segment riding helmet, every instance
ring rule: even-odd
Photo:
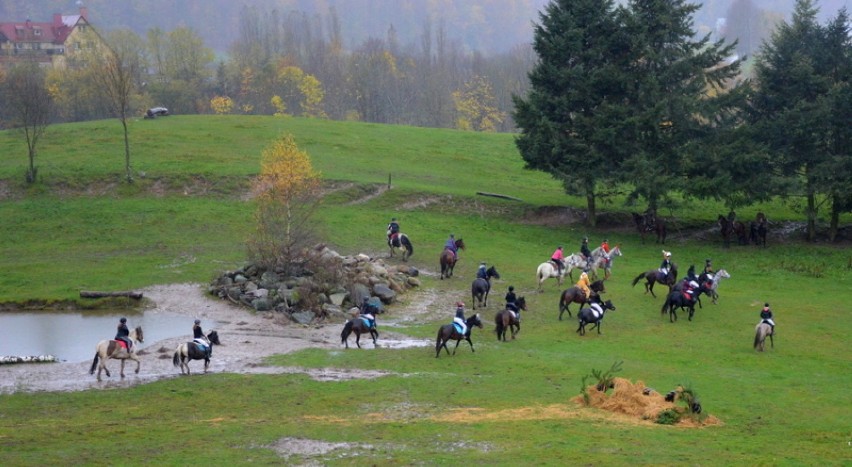
[[[123,317],[120,319],[120,323],[126,323],[127,321],[127,319]]]
[[[456,302],[456,307],[461,308],[463,308],[465,306],[463,302],[459,301],[460,302]]]
[[[511,291],[515,290],[514,289],[514,288],[513,286],[509,286],[508,290]]]
[[[200,324],[202,322],[198,319],[197,319],[193,322],[196,324]]]
[[[395,221],[398,219],[394,217],[390,220]]]

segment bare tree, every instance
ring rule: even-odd
[[[45,84],[45,72],[35,63],[25,63],[14,67],[10,70],[2,88],[2,92],[11,127],[19,129],[25,137],[27,143],[29,164],[26,174],[26,183],[35,183],[37,174],[37,167],[35,166],[36,148],[40,138],[44,133],[50,122],[50,117],[53,106],[52,98]]]

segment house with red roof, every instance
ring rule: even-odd
[[[87,8],[81,6],[77,15],[54,14],[51,22],[34,22],[29,19],[19,22],[0,22],[0,68],[8,67],[11,63],[34,62],[46,67],[64,68],[68,66],[69,60],[77,52],[95,47],[102,40],[89,23]]]

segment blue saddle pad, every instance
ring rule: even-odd
[[[458,333],[463,334],[464,332],[464,331],[461,325],[457,323],[453,322],[452,324]]]
[[[369,319],[368,319],[364,317],[360,317],[360,318],[365,325],[366,327],[371,328],[372,326],[372,324]]]

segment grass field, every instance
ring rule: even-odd
[[[383,228],[395,215],[416,246],[412,265],[434,272],[442,243],[451,231],[468,243],[452,281],[424,275],[422,287],[468,300],[470,281],[480,260],[497,266],[503,278],[495,283],[494,304],[512,283],[530,304],[517,340],[501,344],[493,337],[493,304],[487,313],[485,330],[474,330],[475,354],[460,346],[457,356],[434,359],[434,349],[310,350],[269,359],[275,365],[386,370],[390,376],[364,380],[317,382],[303,375],[247,376],[220,374],[175,379],[122,390],[0,396],[0,465],[90,464],[292,464],[395,465],[399,464],[598,465],[851,465],[852,449],[849,303],[852,298],[852,251],[845,245],[808,244],[770,236],[769,248],[723,247],[715,231],[701,238],[725,207],[713,202],[689,202],[674,212],[690,230],[674,230],[667,245],[681,271],[710,257],[717,268],[726,268],[733,277],[722,282],[718,306],[705,302],[691,323],[684,316],[674,325],[659,313],[662,297],[654,299],[630,283],[639,273],[660,265],[660,246],[641,242],[629,225],[608,225],[591,231],[576,223],[537,224],[535,213],[582,206],[580,199],[564,195],[560,185],[545,174],[525,171],[509,136],[351,123],[258,117],[173,117],[132,123],[134,169],[145,173],[132,188],[121,184],[123,157],[119,123],[105,121],[50,127],[37,157],[41,182],[35,187],[22,186],[26,158],[19,135],[0,131],[0,213],[0,303],[72,301],[81,289],[125,289],[170,282],[202,282],[243,262],[252,206],[243,196],[247,178],[257,171],[261,148],[282,132],[292,133],[326,179],[337,186],[320,212],[328,242],[344,253],[384,254]],[[602,335],[577,336],[575,319],[557,320],[559,289],[552,281],[536,293],[534,271],[559,243],[576,251],[583,235],[623,245],[605,294],[618,308],[605,317]],[[721,420],[721,425],[696,428],[664,426],[581,407],[571,401],[580,391],[582,376],[623,361],[621,376],[664,392],[687,383],[698,393],[705,411]],[[776,347],[758,355],[752,348],[753,331],[763,302],[770,301],[778,322]],[[290,437],[350,445],[329,452],[283,458],[272,448]],[[790,206],[779,202],[738,210],[743,219],[762,209],[773,220],[800,220]],[[446,319],[400,329],[411,336],[431,339],[453,310],[446,310]],[[476,196],[477,190],[519,197],[522,202]],[[603,210],[627,211],[616,202]],[[380,193],[390,174],[393,188]]]

